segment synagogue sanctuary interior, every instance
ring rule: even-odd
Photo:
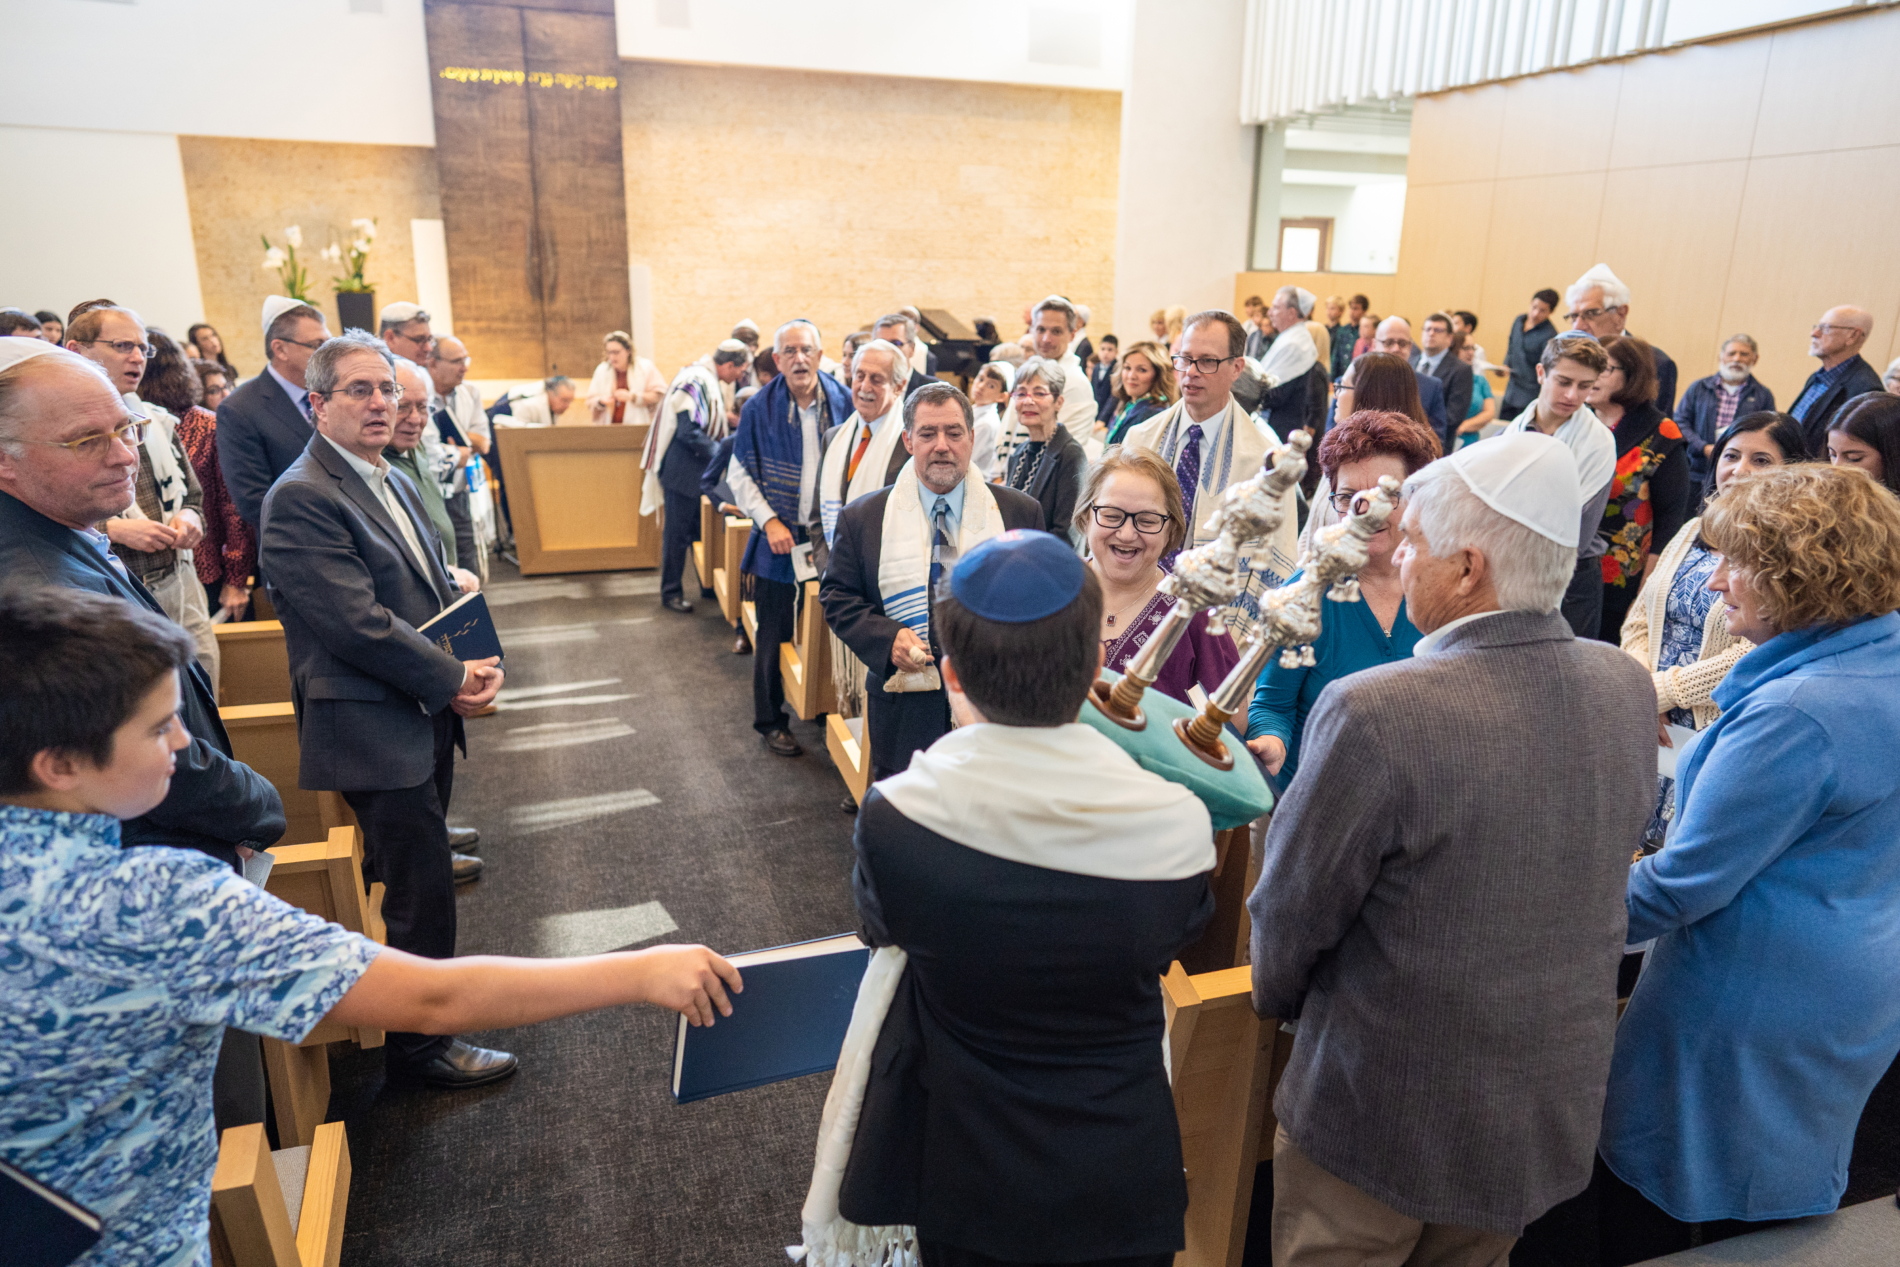
[[[0,1262],[11,1267],[1371,1267],[1893,1267],[1900,1255],[1900,250],[1900,0],[0,0],[0,662]]]

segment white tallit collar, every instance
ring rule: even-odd
[[[1278,334],[1266,355],[1257,362],[1249,362],[1249,368],[1269,389],[1280,386],[1309,371],[1318,359],[1317,346],[1303,321]]]
[[[987,723],[957,728],[912,758],[910,768],[875,785],[896,809],[915,824],[962,845],[996,857],[1054,871],[1124,880],[1186,879],[1214,868],[1212,823],[1203,804],[1184,787],[1144,770],[1110,739],[1080,722],[1052,728],[1014,727]]]
[[[886,486],[885,473],[902,434],[901,401],[895,401],[881,418],[866,421],[855,410],[837,432],[824,452],[819,476],[821,527],[828,544],[834,539],[838,518],[845,506],[861,497]],[[874,431],[855,475],[847,481],[848,459],[855,449],[861,427],[871,427]]]

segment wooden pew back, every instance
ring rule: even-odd
[[[214,626],[220,653],[219,702],[221,706],[257,705],[290,700],[293,695],[282,623],[272,619],[247,622],[233,622]]]
[[[319,1127],[311,1145],[271,1153],[262,1124],[233,1127],[222,1134],[212,1185],[211,1234],[213,1263],[220,1267],[338,1267],[352,1170],[344,1124],[334,1123]]]

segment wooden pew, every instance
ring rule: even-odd
[[[1258,874],[1250,871],[1251,825],[1244,825],[1216,834],[1217,863],[1210,882],[1215,898],[1215,911],[1201,937],[1181,953],[1181,965],[1190,973],[1209,973],[1247,963],[1251,927],[1244,907]]]
[[[780,665],[786,699],[800,719],[809,721],[835,710],[834,688],[830,668],[829,632],[818,597],[819,582],[814,579],[803,583],[803,603],[794,631],[794,641],[781,643],[779,649]]]
[[[738,628],[742,622],[742,591],[740,567],[746,542],[752,527],[751,520],[742,517],[726,516],[723,520],[721,558],[714,566],[712,584],[722,611],[728,622]]]
[[[322,838],[327,833],[319,793],[302,790],[298,785],[300,751],[294,710],[287,698],[281,702],[221,706],[220,715],[232,744],[233,755],[275,785],[282,799],[289,824],[283,840],[304,841]]]
[[[826,746],[854,799],[861,804],[868,790],[870,780],[871,762],[865,731],[866,718],[845,719],[833,711],[826,718]]]
[[[262,1124],[234,1127],[222,1133],[212,1185],[211,1222],[212,1259],[216,1267],[338,1267],[352,1170],[345,1125],[335,1122],[319,1128],[311,1144],[270,1152]]]
[[[377,882],[365,894],[361,831],[354,823],[337,826],[316,843],[278,846],[271,851],[275,862],[265,888],[291,905],[381,942],[387,941],[381,910],[385,887]],[[348,1040],[368,1049],[383,1045],[383,1030],[344,1026],[326,1019],[297,1045],[267,1038],[261,1040],[280,1142],[309,1144],[321,1128],[330,1097],[328,1044]]]
[[[1167,1019],[1169,1060],[1189,1193],[1185,1249],[1175,1256],[1175,1267],[1239,1267],[1246,1240],[1255,1171],[1264,1144],[1269,1157],[1276,1123],[1271,1110],[1271,1095],[1290,1054],[1292,1039],[1274,1020],[1257,1018],[1251,1004],[1251,968],[1244,966],[1190,977],[1177,962],[1162,981]]]
[[[219,705],[224,706],[256,705],[289,700],[293,697],[282,623],[272,619],[214,625],[220,653]]]
[[[715,589],[713,579],[716,571],[725,566],[723,517],[719,513],[717,505],[703,494],[700,500],[700,525],[699,540],[693,544],[693,555],[697,574],[703,587]]]

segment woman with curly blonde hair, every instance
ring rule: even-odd
[[[1900,821],[1900,499],[1858,471],[1802,464],[1768,469],[1733,483],[1703,514],[1701,534],[1722,557],[1707,584],[1720,596],[1730,632],[1755,644],[1712,693],[1720,712],[1678,767],[1681,811],[1667,847],[1632,866],[1628,887],[1629,941],[1657,939],[1619,1028],[1601,1136],[1599,1186],[1603,1263],[1629,1263],[1689,1246],[1697,1223],[1705,1241],[1748,1230],[1748,1223],[1815,1215],[1835,1209],[1843,1192],[1855,1130],[1870,1093],[1900,1051]]]

